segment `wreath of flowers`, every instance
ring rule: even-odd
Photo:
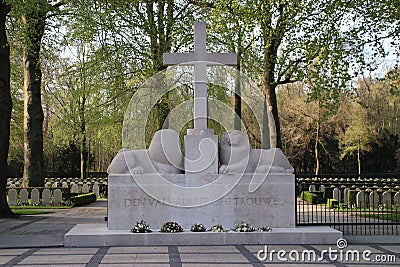
[[[271,232],[272,230],[270,227],[266,226],[261,226],[263,227],[259,227],[258,230],[260,232]]]
[[[173,233],[178,232],[183,232],[183,228],[176,222],[166,222],[161,228],[161,232]]]
[[[231,229],[236,232],[252,232],[256,231],[256,228],[251,225],[247,223],[241,222],[243,223],[237,224],[236,225],[234,229]]]
[[[146,233],[153,232],[149,229],[149,225],[143,220],[139,221],[141,222],[136,222],[136,224],[131,230],[132,233]]]
[[[205,226],[202,224],[195,224],[191,227],[191,231],[194,232],[205,232],[206,230]]]
[[[212,227],[211,228],[209,231],[214,232],[227,232],[230,230],[225,230],[221,224],[216,224],[218,225],[215,225]]]

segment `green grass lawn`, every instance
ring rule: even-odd
[[[400,214],[397,214],[397,217],[396,214],[396,213],[373,213],[369,214],[360,214],[360,216],[374,218],[382,220],[389,220],[396,221],[394,222],[400,221]]]
[[[34,209],[32,210],[39,209],[69,209],[73,207],[72,205],[66,206],[28,206],[30,205],[24,206],[25,205],[21,206],[10,206],[11,209],[20,210],[18,209],[27,210]]]
[[[12,209],[13,213],[20,215],[33,215],[42,214],[50,213],[54,212],[49,209],[23,209],[17,208],[19,209]]]

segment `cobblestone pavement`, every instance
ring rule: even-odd
[[[269,254],[265,260],[260,261],[257,256],[259,250],[263,250],[265,246],[245,246],[241,245],[231,246],[173,246],[139,247],[112,247],[90,248],[40,248],[6,249],[0,250],[0,265],[5,266],[263,266],[276,265],[285,266],[289,265],[298,266],[316,265],[321,266],[382,266],[387,265],[398,266],[400,261],[400,244],[372,245],[362,245],[358,244],[349,246],[343,253],[340,261],[340,253],[332,254],[331,258],[322,250],[329,250],[329,246],[323,245],[289,245],[280,245],[268,246],[268,252],[284,250],[287,254],[279,256],[288,261],[278,260],[278,253]],[[349,252],[348,261],[345,255],[348,250],[359,250],[360,260],[354,255],[354,261]],[[362,253],[367,250],[371,251],[367,258],[363,258]],[[299,261],[295,261],[296,255],[292,250],[299,251]],[[309,254],[309,250],[315,252],[315,261],[313,253]],[[384,260],[392,262],[376,262]],[[306,255],[303,261],[302,254]],[[333,249],[339,250],[335,246]],[[263,257],[264,253],[259,255]]]
[[[311,265],[326,266],[400,266],[400,243],[398,242],[392,244],[385,242],[374,244],[378,240],[385,241],[385,236],[369,237],[364,237],[362,244],[349,242],[347,248],[340,249],[335,245],[270,245],[266,247],[262,245],[210,246],[164,246],[142,247],[63,248],[63,237],[73,226],[79,223],[104,223],[104,218],[107,213],[105,202],[98,201],[92,205],[66,210],[57,210],[53,213],[49,214],[30,216],[22,216],[17,219],[0,219],[0,265],[5,266],[267,266],[271,265],[288,266],[307,266]]]

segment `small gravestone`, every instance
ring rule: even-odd
[[[54,182],[51,187],[53,188],[57,188],[58,186],[58,182]]]
[[[309,188],[309,190],[307,191],[311,192],[315,192],[316,190],[315,185],[310,185]]]
[[[366,206],[365,195],[364,191],[359,191],[356,196],[357,206],[359,208],[365,208]]]
[[[17,205],[17,191],[13,188],[8,191],[8,204],[11,205]]]
[[[46,182],[45,184],[45,188],[51,188],[52,184],[51,182]]]
[[[31,195],[31,201],[33,205],[38,205],[40,202],[40,193],[38,189],[34,188],[33,190],[32,188]]]
[[[48,206],[51,205],[51,191],[47,188],[43,190],[42,195],[42,203],[44,206]]]
[[[379,196],[377,192],[375,191],[374,191],[369,194],[369,207],[374,209],[378,208],[379,202]]]
[[[8,187],[12,188],[16,188],[16,185],[14,184],[12,184]]]
[[[387,208],[387,209],[391,209],[392,207],[391,192],[387,191],[385,191],[382,195],[382,202],[383,206]]]
[[[71,193],[79,193],[79,186],[75,183],[73,183],[71,187]]]
[[[394,196],[394,204],[398,207],[400,207],[400,192],[397,192]]]
[[[341,201],[341,199],[340,196],[341,198],[341,193],[339,188],[334,188],[333,193],[333,199],[337,200],[340,204]]]
[[[357,203],[356,198],[357,193],[361,190],[356,191],[358,190],[349,190],[348,201],[348,206],[351,207],[357,206],[356,203]]]
[[[60,187],[65,188],[69,188],[68,183],[64,181],[63,183],[62,181],[62,186]]]
[[[326,187],[323,185],[321,185],[319,191],[325,193],[325,191]]]
[[[86,182],[82,187],[82,193],[89,193],[89,186]]]
[[[326,198],[326,187],[323,185],[321,185],[319,189],[320,192],[322,192],[322,195],[325,200]]]
[[[53,202],[55,206],[59,206],[61,204],[62,200],[62,193],[61,189],[58,189],[54,190],[54,202]]]
[[[95,193],[95,194],[98,199],[99,195],[99,186],[97,182],[95,182],[93,186],[93,190],[92,188],[93,193]]]
[[[344,190],[343,203],[347,205],[349,202],[349,193],[350,189],[349,188],[345,188]]]
[[[23,188],[25,189],[21,189],[20,192],[20,203],[23,204],[27,204],[28,202],[28,193],[27,189]]]

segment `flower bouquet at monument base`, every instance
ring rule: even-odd
[[[205,232],[206,230],[205,226],[202,224],[195,224],[191,227],[191,231],[194,232]]]
[[[183,232],[183,228],[176,222],[166,222],[161,228],[160,232],[174,233],[179,232]]]
[[[132,233],[148,233],[153,232],[149,229],[149,225],[143,220],[140,220],[142,221],[136,223],[136,224],[131,230]]]
[[[221,224],[217,224],[217,225],[212,226],[209,231],[214,232],[227,232],[230,230],[225,230]]]

